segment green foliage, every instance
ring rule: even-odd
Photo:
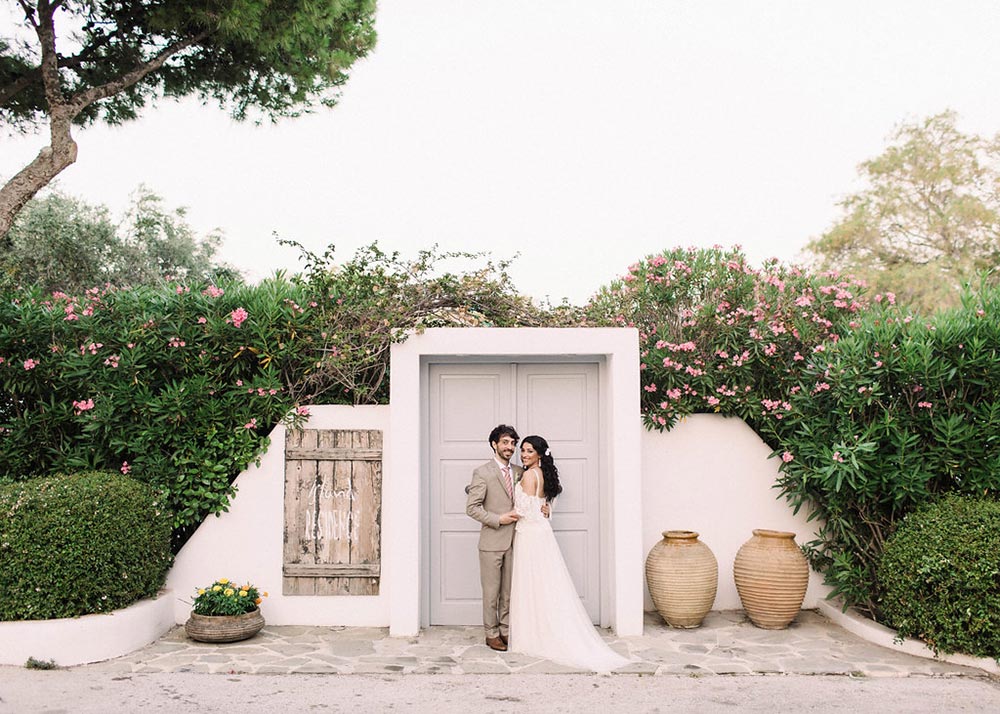
[[[443,270],[442,260],[478,257],[426,251],[410,262],[371,246],[341,265],[333,264],[332,248],[321,258],[305,252],[308,274],[290,279],[280,275],[254,286],[232,283],[171,283],[127,289],[94,288],[75,296],[7,285],[0,295],[0,479],[17,480],[45,474],[86,469],[122,470],[165,491],[168,508],[174,513],[175,547],[179,547],[208,514],[225,511],[234,492],[233,479],[268,446],[268,433],[281,420],[298,425],[307,415],[306,403],[376,404],[388,401],[389,346],[406,338],[407,330],[446,324],[542,324],[551,313],[514,293],[501,276],[505,264],[480,266],[456,273]],[[556,310],[552,322],[571,319],[566,310]]]
[[[945,493],[957,492],[995,497],[1000,489],[1000,353],[1000,290],[992,288],[967,296],[963,308],[938,314],[931,321],[917,320],[887,305],[862,316],[856,328],[819,354],[802,375],[802,388],[792,399],[777,452],[785,454],[778,485],[797,510],[806,505],[819,524],[818,539],[806,545],[812,562],[840,596],[878,618],[880,594],[875,571],[888,537],[904,515]]]
[[[867,281],[879,291],[892,291],[925,314],[957,305],[963,283],[978,282],[977,275],[1000,264],[1000,138],[992,139],[961,133],[956,127],[956,113],[949,111],[898,127],[882,155],[861,164],[858,170],[867,185],[839,202],[843,215],[831,229],[807,246],[825,269],[846,270]]]
[[[238,120],[258,114],[272,118],[296,115],[316,104],[333,105],[337,89],[345,83],[350,66],[374,47],[374,0],[288,0],[278,3],[259,0],[216,0],[206,3],[175,2],[153,3],[129,0],[59,3],[53,17],[58,49],[73,52],[59,55],[61,90],[70,103],[80,104],[74,121],[87,124],[99,119],[115,125],[135,118],[146,103],[162,95],[170,97],[196,96],[223,104]],[[41,74],[37,72],[39,48],[31,43],[0,43],[0,119],[12,125],[36,122],[53,109],[47,104]],[[23,2],[24,11],[44,27],[49,3]],[[171,56],[165,64],[140,78],[131,79],[129,73],[152,64],[156,56],[165,52]]]
[[[24,665],[26,669],[41,670],[51,670],[58,669],[58,666],[54,660],[39,660],[33,657],[29,657],[26,661]]]
[[[206,587],[197,589],[197,594],[193,602],[193,612],[200,615],[213,616],[230,616],[248,613],[256,609],[262,601],[261,594],[255,586],[251,584],[238,585],[230,579],[223,578]]]
[[[884,594],[881,603],[886,620],[903,637],[912,636],[922,638],[936,652],[957,652],[1000,659],[1000,502],[993,499],[952,495],[909,514],[888,540],[878,566],[878,580]]]
[[[160,492],[121,474],[90,472],[66,476],[59,476],[0,486],[0,620],[53,619],[115,610],[155,594],[163,584],[171,562],[170,547],[171,521]]]
[[[867,306],[857,282],[830,274],[815,275],[771,261],[758,270],[749,265],[740,249],[673,249],[634,264],[625,277],[600,290],[586,310],[590,321],[599,325],[631,325],[640,329],[643,415],[647,427],[661,430],[672,427],[680,417],[699,412],[717,412],[742,418],[772,444],[777,443],[793,395],[800,389],[801,376],[812,355],[843,335]]]
[[[185,220],[183,209],[169,211],[162,206],[162,199],[145,187],[140,186],[123,221],[116,226],[105,207],[89,205],[78,199],[56,192],[29,202],[19,214],[0,251],[0,270],[15,282],[39,285],[43,290],[79,293],[94,285],[132,286],[159,283],[171,277],[190,280],[237,276],[235,271],[213,261],[222,238],[217,233],[199,240]]]

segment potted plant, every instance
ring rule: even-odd
[[[197,594],[193,602],[193,611],[185,625],[185,630],[189,637],[197,641],[216,643],[240,641],[253,636],[264,626],[265,622],[259,608],[262,598],[261,594],[253,584],[238,585],[228,578],[221,578],[207,587],[197,589]]]

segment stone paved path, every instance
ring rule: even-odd
[[[240,643],[220,644],[195,643],[187,638],[182,627],[175,628],[158,641],[128,656],[82,667],[89,671],[150,673],[163,672],[274,674],[278,673],[493,674],[518,673],[551,674],[576,671],[549,661],[513,654],[494,652],[484,645],[481,627],[431,627],[412,638],[391,638],[386,628],[267,626],[253,638]],[[787,630],[767,631],[753,626],[740,611],[711,612],[702,627],[691,630],[669,628],[656,614],[647,614],[643,636],[616,638],[605,630],[604,637],[614,649],[632,660],[620,673],[656,675],[734,675],[757,674],[842,675],[873,677],[940,676],[985,676],[981,670],[903,654],[867,642],[847,632],[814,611],[803,611]]]

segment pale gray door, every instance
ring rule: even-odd
[[[547,438],[559,469],[564,492],[556,501],[552,523],[565,560],[585,606],[595,623],[600,620],[599,438],[598,367],[596,363],[554,364],[436,364],[429,367],[429,513],[428,592],[430,624],[482,624],[482,611],[477,548],[480,525],[465,514],[466,490],[474,468],[492,457],[486,437],[497,423],[513,423],[522,437],[533,433]]]

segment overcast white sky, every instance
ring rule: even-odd
[[[742,244],[755,263],[771,255],[792,261],[808,240],[830,226],[838,198],[857,186],[856,164],[880,152],[895,124],[952,108],[966,131],[989,134],[1000,131],[1000,2],[923,0],[716,2],[708,0],[379,0],[377,48],[355,68],[338,107],[274,126],[236,125],[216,107],[165,102],[126,127],[78,129],[79,159],[58,181],[64,191],[120,210],[138,184],[146,183],[172,206],[188,206],[190,222],[202,232],[219,226],[227,236],[222,256],[254,278],[298,265],[295,251],[275,245],[273,231],[318,251],[331,242],[344,260],[372,240],[410,255],[437,242],[445,249],[488,250],[498,257],[520,253],[510,277],[525,294],[580,303],[639,258],[668,247]],[[0,138],[0,179],[9,177],[39,151],[44,137]]]

